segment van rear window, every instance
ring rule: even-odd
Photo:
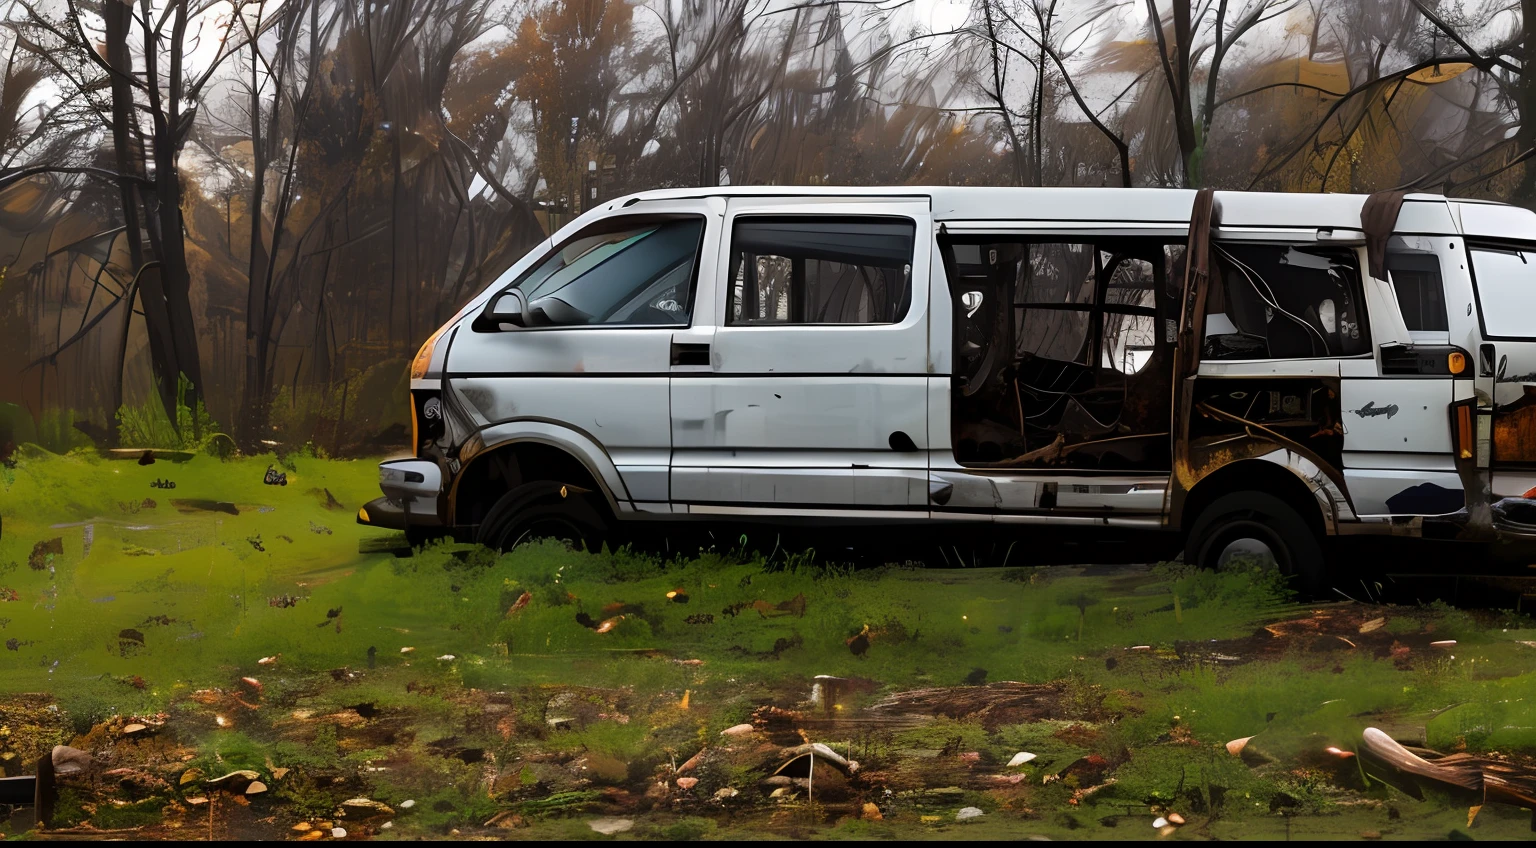
[[[1470,251],[1485,335],[1492,337],[1516,337],[1527,338],[1536,336],[1536,279],[1536,251],[1509,248],[1475,247]]]

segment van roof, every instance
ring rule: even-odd
[[[614,199],[611,209],[633,201],[712,197],[884,197],[929,198],[935,221],[988,220],[1048,220],[1052,221],[1187,224],[1196,192],[1189,189],[1096,187],[808,186],[725,186],[652,190]],[[1361,228],[1360,212],[1367,194],[1340,194],[1217,191],[1220,219],[1223,226],[1266,227],[1316,227]],[[1447,197],[1431,194],[1409,194],[1404,209],[1410,218],[1437,222],[1426,231],[1457,232],[1448,215]],[[1456,199],[1450,205],[1494,206],[1517,209],[1504,204]]]

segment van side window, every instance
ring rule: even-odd
[[[1351,356],[1370,352],[1370,340],[1364,317],[1364,300],[1359,261],[1354,250],[1297,245],[1216,243],[1215,268],[1208,295],[1202,359],[1212,360],[1244,360]]]
[[[1444,285],[1438,258],[1432,254],[1387,252],[1386,267],[1407,328],[1411,331],[1444,332],[1449,330],[1444,293]]]
[[[734,325],[833,324],[888,324],[901,322],[909,310],[912,294],[911,266],[915,240],[915,224],[908,219],[875,217],[751,217],[738,218],[732,232],[728,323]]]
[[[1536,309],[1536,251],[1526,247],[1477,246],[1470,251],[1479,307],[1486,335],[1490,337],[1530,338],[1529,318]]]
[[[522,291],[539,324],[562,326],[589,325],[671,326],[689,324],[697,256],[705,222],[701,218],[692,218],[631,223],[621,219],[595,224],[564,243],[553,255],[526,273],[514,286]]]

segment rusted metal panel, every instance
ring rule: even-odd
[[[1495,409],[1492,424],[1493,461],[1500,463],[1536,463],[1536,385],[1525,385],[1523,394],[1517,401]]]

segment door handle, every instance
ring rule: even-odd
[[[672,366],[710,366],[710,345],[706,343],[680,343],[674,340],[671,345],[671,354],[670,361]]]

